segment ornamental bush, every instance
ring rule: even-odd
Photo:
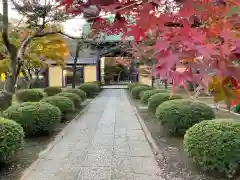
[[[99,90],[99,88],[97,84],[95,83],[85,83],[81,85],[78,87],[78,88],[82,90],[86,93],[88,98],[93,98],[98,94]]]
[[[132,98],[136,99],[140,99],[140,94],[142,91],[151,90],[154,88],[149,86],[143,85],[139,85],[141,86],[136,86],[132,88],[131,93]]]
[[[128,84],[128,89],[131,93],[132,89],[132,88],[136,87],[134,86],[144,85],[138,82],[135,83],[132,83]]]
[[[61,87],[48,87],[44,88],[44,92],[48,95],[46,96],[53,96],[61,92],[62,92],[62,91]]]
[[[87,96],[85,92],[83,90],[79,89],[64,89],[64,91],[62,92],[72,93],[76,94],[80,97],[82,101],[86,100]]]
[[[152,95],[148,100],[148,108],[149,112],[155,115],[156,109],[160,104],[166,101],[177,99],[182,99],[182,96],[177,94],[175,94],[171,96],[170,93],[159,93]]]
[[[46,102],[51,104],[59,108],[62,114],[64,115],[68,113],[72,113],[74,111],[75,107],[73,101],[68,98],[63,96],[55,95],[56,96],[52,96],[44,98],[41,102]]]
[[[239,114],[240,112],[240,104],[237,105],[232,109],[234,112]]]
[[[78,108],[82,107],[81,106],[81,103],[82,101],[80,97],[76,94],[67,92],[63,92],[56,95],[66,97],[68,98],[73,102],[75,107]]]
[[[90,82],[88,83],[92,83],[96,84],[100,92],[101,88],[101,82],[99,81],[92,81],[94,82]]]
[[[3,116],[6,118],[14,120],[22,126],[27,137],[34,137],[51,133],[54,129],[56,125],[60,122],[61,118],[61,114],[60,110],[56,107],[48,103],[44,102],[28,102],[20,104],[11,106],[5,112],[4,110]]]
[[[215,114],[212,108],[204,103],[200,102],[183,99],[175,99],[177,100],[173,100],[167,101],[161,104],[157,107],[156,114],[157,119],[160,120],[163,125],[169,132],[174,133],[180,135],[184,135],[187,129],[188,129],[195,124],[200,122],[204,120],[210,120],[214,118],[215,118]]]
[[[23,129],[19,124],[12,120],[6,119],[2,117],[0,117],[0,162],[3,163],[9,164],[16,155],[22,150],[24,142],[24,134]]]
[[[150,90],[142,91],[140,94],[141,103],[144,104],[148,104],[148,101],[151,96],[158,93],[165,93],[168,91],[164,89],[152,89],[154,90]]]
[[[216,119],[209,121],[203,121],[195,125],[188,129],[184,137],[184,149],[187,153],[189,157],[191,157],[194,163],[199,166],[204,170],[210,172],[216,172],[223,173],[229,177],[235,176],[237,170],[239,170],[240,164],[239,165],[240,159],[240,125],[239,121],[228,119]]]
[[[37,102],[44,98],[44,92],[43,94],[42,90],[38,89],[22,89],[24,90],[19,90],[16,94],[16,98],[18,102]]]

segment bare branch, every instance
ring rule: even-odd
[[[17,31],[22,22],[24,18],[23,16],[18,23],[16,27]]]
[[[71,39],[78,40],[83,40],[83,37],[77,37],[71,36],[63,32],[58,32],[58,33],[63,35]]]

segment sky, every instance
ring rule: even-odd
[[[72,36],[79,37],[80,37],[81,33],[81,29],[83,25],[85,22],[85,20],[79,17],[74,18],[76,19],[72,19],[67,21],[63,23],[65,33],[66,33]],[[19,20],[21,19],[21,15],[15,10],[14,11],[13,6],[10,0],[9,1],[9,19],[13,18],[14,19]],[[0,0],[0,13],[4,12],[2,10],[2,0]],[[43,0],[39,0],[41,1]]]

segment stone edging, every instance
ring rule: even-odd
[[[130,98],[128,94],[127,95],[128,99],[131,105],[138,120],[141,126],[147,140],[149,144],[153,151],[154,156],[155,155],[158,155],[160,151],[157,145],[156,144],[154,139],[153,139],[151,134],[145,124],[138,111],[136,106],[134,104]]]
[[[56,135],[52,141],[50,141],[46,148],[39,153],[38,155],[38,159],[34,161],[31,165],[24,170],[21,176],[20,180],[24,180],[30,172],[32,168],[30,167],[37,165],[41,159],[45,159],[44,158],[49,151],[60,141],[69,130],[74,123],[74,121],[78,119],[80,117],[84,115],[84,113],[89,107],[91,103],[96,97],[92,99],[91,99],[87,105],[80,111],[78,115],[77,115]]]

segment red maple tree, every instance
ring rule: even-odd
[[[205,89],[211,92],[215,97],[216,101],[225,100],[229,107],[233,99],[240,102],[239,86],[240,78],[240,69],[239,65],[240,51],[240,14],[239,10],[240,0],[142,0],[90,0],[86,1],[62,0],[60,6],[64,6],[69,13],[83,14],[85,18],[92,22],[92,29],[96,31],[103,32],[109,34],[116,34],[123,33],[123,39],[130,36],[134,37],[134,51],[136,56],[140,57],[147,52],[151,52],[151,57],[158,60],[156,66],[155,72],[159,75],[163,75],[172,80],[174,88],[180,85],[186,86],[186,82],[190,81],[194,84],[198,84]],[[114,14],[115,18],[114,22],[110,22],[107,18],[102,17],[100,13],[109,14]],[[181,72],[177,72],[174,67],[180,64],[185,66],[185,71]],[[150,41],[152,43],[145,43]],[[195,73],[197,69],[198,73]]]

